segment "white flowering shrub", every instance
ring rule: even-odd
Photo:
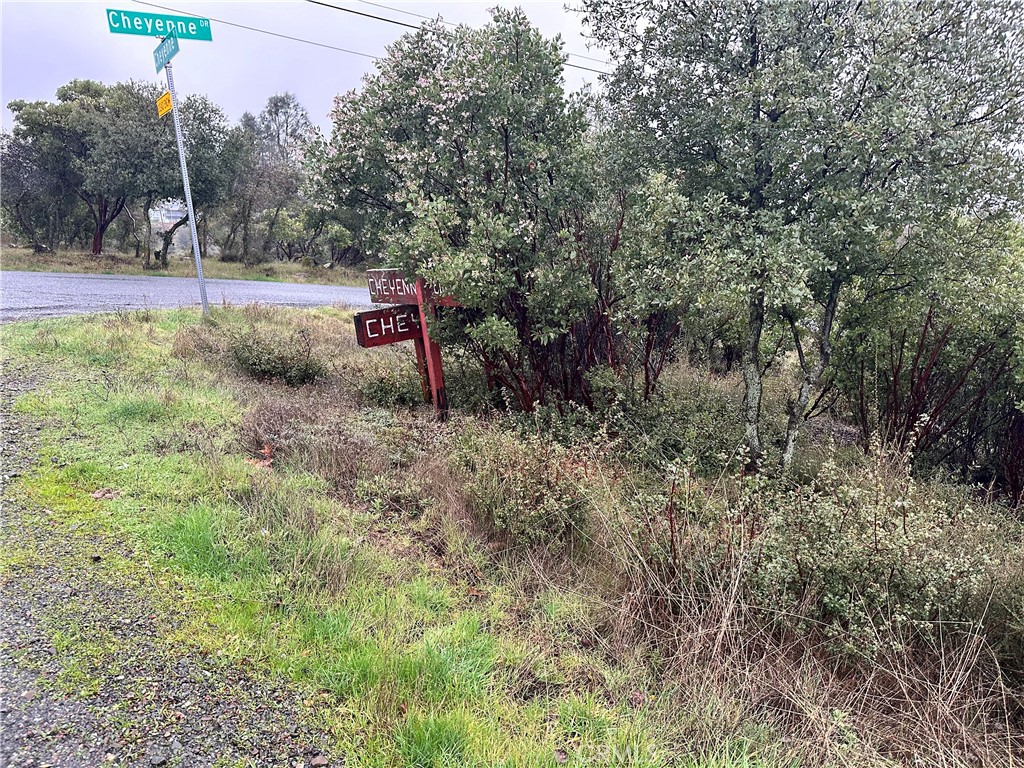
[[[440,335],[469,349],[483,364],[490,382],[505,389],[514,404],[528,410],[538,404],[569,400],[592,405],[586,373],[613,357],[614,335],[608,310],[613,296],[608,267],[612,247],[594,213],[593,146],[587,139],[584,102],[564,94],[560,42],[543,38],[520,11],[494,10],[491,23],[477,29],[428,23],[394,43],[360,90],[338,96],[334,107],[332,137],[314,148],[312,183],[324,207],[352,207],[364,217],[369,247],[387,263],[429,280],[441,293],[454,295],[466,309],[447,313],[438,324]]]

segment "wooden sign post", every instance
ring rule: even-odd
[[[452,297],[435,297],[422,278],[410,282],[400,270],[388,269],[367,270],[367,280],[371,301],[376,304],[390,304],[396,306],[355,314],[356,342],[361,346],[367,348],[410,340],[414,342],[418,367],[425,401],[432,401],[439,419],[446,420],[448,409],[440,347],[429,335],[428,317],[434,314],[438,306],[460,306]]]

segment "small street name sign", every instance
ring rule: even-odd
[[[172,33],[162,41],[154,52],[154,59],[156,66],[156,71],[159,73],[162,68],[180,51],[177,36]]]
[[[212,41],[210,20],[206,18],[179,16],[167,14],[155,14],[142,12],[107,9],[106,15],[110,32],[115,33],[165,37],[172,34],[180,39]]]

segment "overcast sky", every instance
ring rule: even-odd
[[[54,100],[56,88],[72,79],[85,78],[108,83],[129,79],[165,82],[156,72],[152,54],[159,40],[143,36],[109,33],[105,12],[107,8],[155,13],[193,14],[211,19],[212,42],[181,40],[181,52],[173,59],[175,82],[178,93],[204,93],[223,108],[233,121],[246,111],[259,113],[269,95],[284,91],[295,92],[315,123],[326,129],[333,96],[359,85],[362,74],[373,70],[373,56],[381,55],[388,44],[410,29],[313,4],[304,0],[280,0],[209,2],[202,0],[126,0],[94,1],[0,0],[0,41],[2,45],[2,126],[9,130],[12,117],[5,107],[12,99]],[[579,14],[565,9],[566,0],[429,2],[393,0],[324,0],[330,4],[411,24],[421,21],[413,13],[476,26],[488,21],[488,9],[497,5],[520,6],[546,36],[562,35],[565,52],[582,55],[569,58],[570,63],[599,70],[609,68],[590,59],[606,59],[604,52],[587,47]],[[571,68],[566,70],[566,89],[574,90],[598,77],[595,73]],[[366,54],[361,56],[231,26],[228,22]]]

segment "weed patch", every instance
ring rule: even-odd
[[[229,339],[229,351],[234,361],[242,371],[258,380],[280,380],[294,387],[311,383],[322,377],[325,372],[324,363],[314,355],[312,338],[308,330],[301,328],[289,333],[282,332],[273,326],[256,324],[235,334]]]

